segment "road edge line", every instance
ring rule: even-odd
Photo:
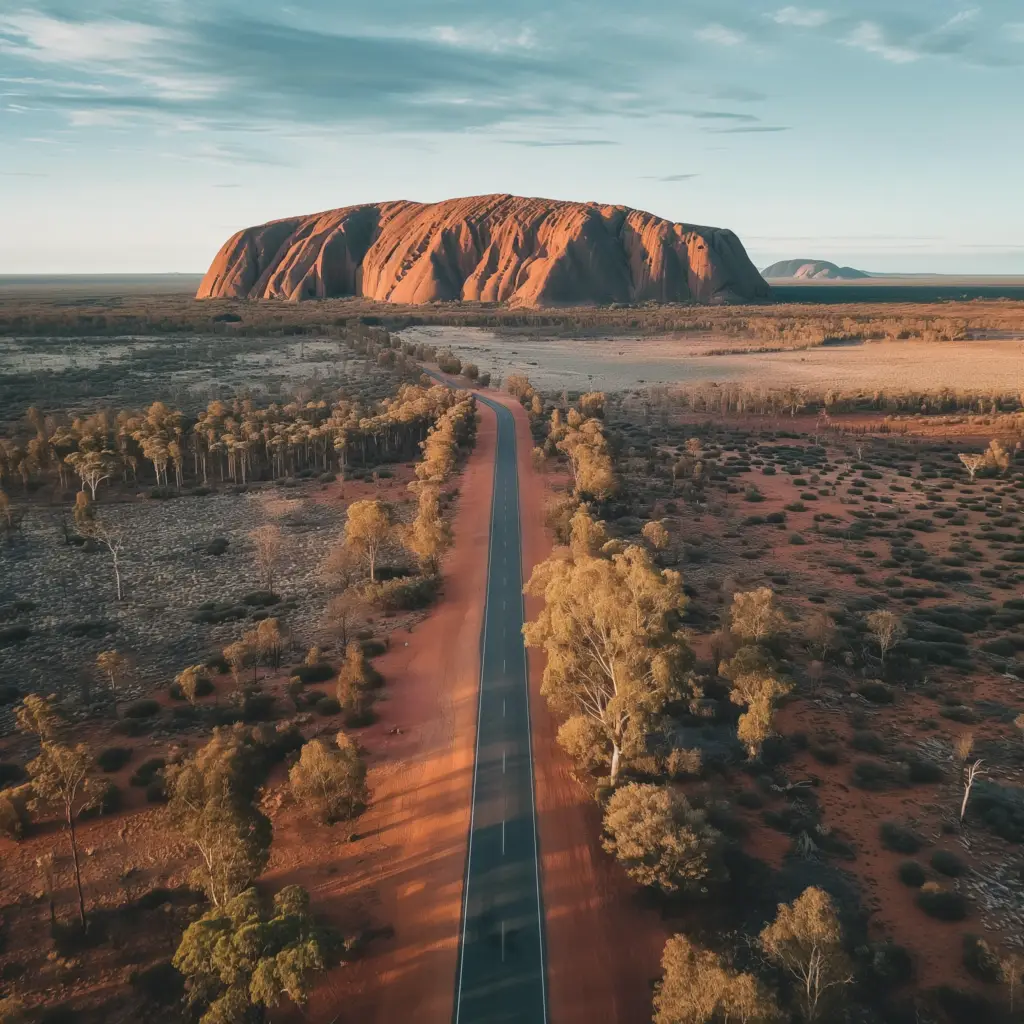
[[[496,483],[498,470],[498,442],[499,428],[497,411],[492,408],[495,420],[494,461],[488,530],[488,554],[485,581],[484,614],[479,643],[479,654],[480,668],[478,680],[478,703],[474,754],[473,779],[470,808],[471,813],[467,841],[466,861],[463,874],[464,878],[461,923],[459,934],[459,957],[455,982],[454,1024],[459,1024],[461,1005],[462,987],[468,917],[468,902],[473,833],[474,829],[483,694],[484,648],[488,619],[491,558],[492,554]]]
[[[528,735],[528,748],[530,760],[531,806],[533,820],[533,833],[535,856],[535,876],[537,896],[538,929],[540,948],[540,963],[543,1024],[547,1024],[548,1018],[547,993],[545,917],[543,910],[543,893],[541,879],[541,861],[539,851],[539,830],[537,816],[531,699],[528,650],[523,639],[523,679],[526,690],[526,703]],[[517,428],[515,414],[508,409],[512,422],[512,432],[516,469],[516,508],[520,550],[519,555],[521,617],[524,627],[527,620],[526,614],[523,575],[524,546],[523,542]]]

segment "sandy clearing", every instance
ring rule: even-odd
[[[459,481],[460,499],[453,525],[455,543],[444,564],[445,590],[442,602],[414,632],[392,632],[390,650],[374,662],[387,681],[383,699],[376,705],[380,721],[357,734],[369,751],[371,807],[355,825],[360,838],[347,843],[348,833],[339,827],[329,857],[310,857],[310,843],[316,841],[315,827],[292,811],[283,811],[276,820],[275,852],[268,880],[274,884],[299,883],[310,888],[315,906],[339,922],[394,928],[393,936],[373,939],[364,958],[330,972],[313,995],[305,1019],[316,1022],[393,1024],[398,1021],[445,1022],[451,1017],[470,806],[479,668],[479,643],[483,612],[496,425],[493,413],[482,407],[477,445]]]
[[[592,389],[611,391],[685,383],[743,383],[771,388],[793,386],[814,389],[835,388],[844,392],[881,389],[926,391],[947,388],[960,391],[997,391],[1014,394],[1024,389],[1024,342],[1020,338],[958,342],[880,342],[781,352],[708,356],[707,349],[736,342],[728,335],[591,338],[566,339],[501,335],[483,329],[456,327],[414,327],[401,332],[402,339],[450,347],[458,355],[499,376],[523,372],[539,390]]]

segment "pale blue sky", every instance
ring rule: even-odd
[[[975,6],[932,0],[797,4],[727,0],[371,0],[298,0],[284,5],[257,0],[1,0],[0,22],[0,273],[201,272],[232,230],[268,219],[365,201],[399,198],[430,200],[496,191],[633,205],[676,220],[733,228],[758,265],[790,257],[825,258],[875,271],[1024,274],[1024,5],[1018,0],[995,0]]]

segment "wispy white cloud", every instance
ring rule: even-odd
[[[712,134],[742,134],[775,133],[787,131],[791,130],[791,126],[765,125],[741,125],[741,126],[722,128],[703,128],[702,131]]]
[[[557,140],[535,139],[508,139],[501,140],[504,144],[538,148],[585,147],[598,147],[619,145],[614,140],[606,139],[571,139]]]
[[[719,23],[711,23],[695,33],[697,38],[705,42],[731,47],[743,44],[747,38],[745,34]]]
[[[0,52],[56,68],[62,67],[95,75],[131,80],[164,100],[193,100],[216,96],[224,83],[216,75],[191,73],[174,74],[153,70],[165,65],[167,52],[184,42],[170,29],[124,20],[91,20],[73,21],[33,12],[0,16]],[[86,110],[74,113],[72,124],[104,123],[110,116]],[[101,91],[103,87],[93,83],[82,91]]]
[[[70,125],[76,128],[111,128],[125,126],[129,120],[124,111],[101,108],[83,107],[74,107],[67,111],[67,118]]]
[[[429,34],[433,40],[455,47],[496,53],[511,50],[532,50],[538,46],[538,36],[532,26],[521,26],[494,28],[490,27],[470,26],[459,27],[447,25],[435,27]]]
[[[769,18],[778,24],[806,28],[818,28],[832,20],[832,15],[828,12],[820,9],[804,8],[793,6],[786,6],[769,15]]]
[[[862,21],[846,36],[845,41],[850,46],[881,57],[887,61],[898,64],[915,62],[922,57],[921,53],[905,45],[888,41],[883,29],[879,24],[869,21]]]
[[[17,53],[45,63],[83,65],[132,61],[154,53],[155,44],[166,39],[166,32],[153,26],[119,20],[70,21],[32,12],[0,16],[0,51]]]
[[[972,8],[960,11],[955,14],[946,21],[941,28],[948,28],[974,20],[980,13],[980,8]]]
[[[755,122],[761,120],[756,116],[751,114],[728,111],[710,110],[693,110],[687,109],[679,111],[680,114],[702,121],[722,121]]]

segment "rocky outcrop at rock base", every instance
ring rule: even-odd
[[[716,303],[768,300],[771,290],[751,262],[737,236],[729,230],[675,223],[626,207],[496,195],[488,195],[427,204],[399,201],[350,207],[273,222],[239,231],[222,246],[201,284],[196,298],[298,299],[358,296],[384,302],[417,304],[438,301],[496,302],[517,306],[561,306],[654,301]]]

